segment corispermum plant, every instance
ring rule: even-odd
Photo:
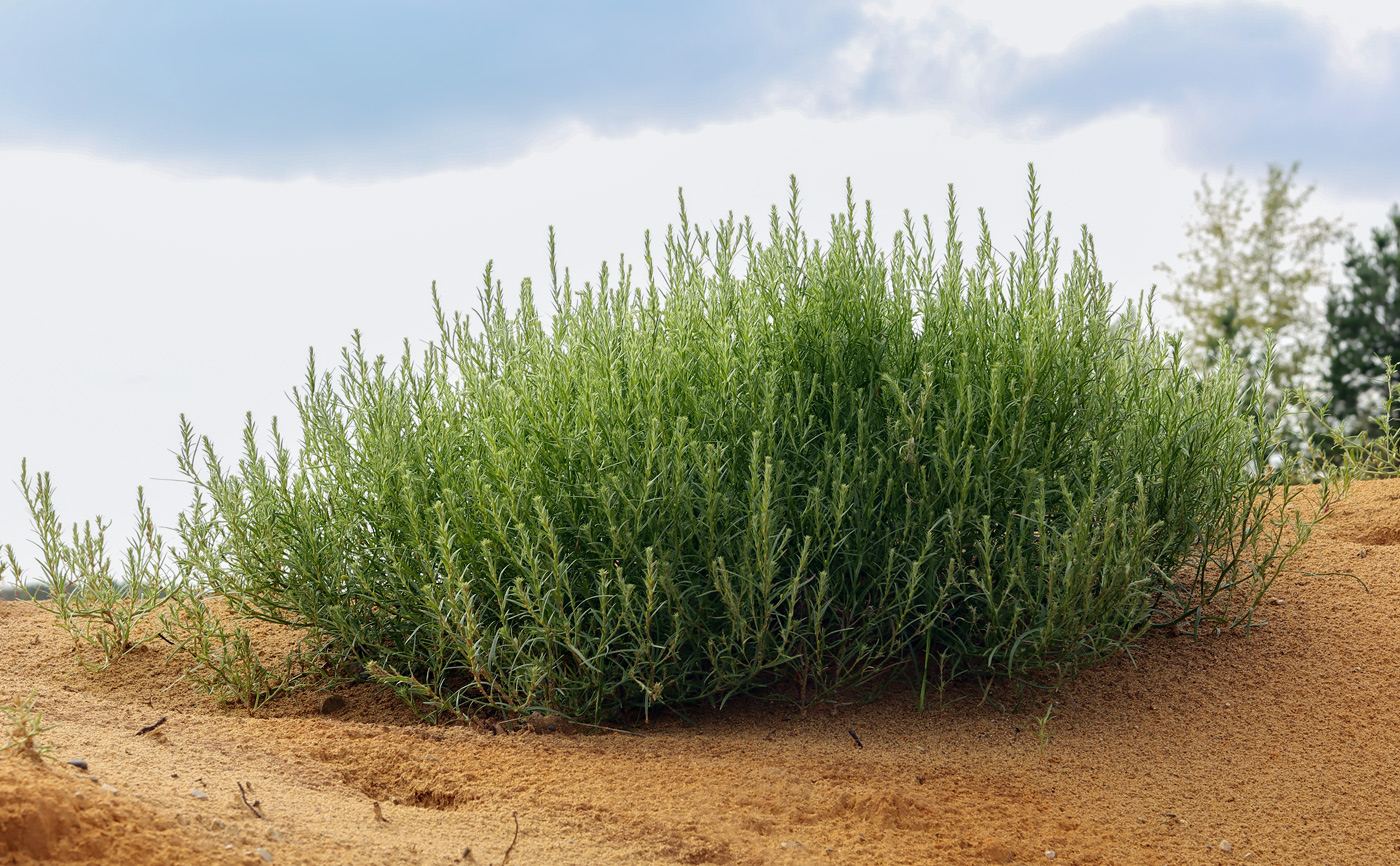
[[[0,716],[4,717],[0,725],[8,725],[8,743],[0,747],[0,754],[13,749],[15,753],[36,761],[49,756],[53,749],[52,745],[39,742],[39,736],[54,729],[58,725],[44,723],[42,711],[35,707],[37,692],[31,692],[25,699],[12,699],[7,703],[0,703]]]
[[[1294,473],[1266,471],[1280,460],[1278,422],[1258,403],[1239,411],[1240,366],[1229,359],[1202,379],[1138,304],[1116,310],[1087,229],[1064,258],[1031,176],[1030,217],[1017,253],[999,254],[983,219],[972,250],[965,248],[951,191],[944,239],[909,215],[887,251],[877,243],[869,205],[832,216],[826,241],[813,240],[799,224],[796,181],[785,217],[774,207],[766,233],[732,215],[703,232],[682,212],[655,257],[648,234],[643,274],[623,260],[580,288],[550,260],[552,306],[542,317],[527,279],[512,313],[489,265],[477,318],[447,313],[433,290],[440,339],[396,363],[364,355],[357,333],[333,374],[312,363],[294,398],[303,433],[299,447],[286,444],[274,424],[265,446],[249,418],[242,457],[229,466],[186,425],[180,464],[201,497],[182,520],[182,564],[246,614],[312,631],[330,649],[439,713],[552,711],[596,719],[769,689],[806,701],[908,674],[923,698],[962,674],[1051,686],[1134,644],[1153,623],[1194,629],[1246,625],[1262,593],[1306,535],[1311,519],[1298,511]]]
[[[140,487],[137,493],[134,534],[128,542],[120,571],[115,570],[105,542],[110,523],[102,518],[66,527],[59,517],[54,501],[53,485],[47,472],[29,474],[27,462],[22,462],[20,488],[29,509],[39,551],[40,580],[36,591],[27,591],[22,579],[23,572],[11,547],[6,546],[6,555],[20,592],[25,593],[36,606],[52,614],[62,628],[72,636],[79,664],[90,670],[103,670],[120,657],[157,638],[159,633],[145,626],[179,583],[172,570],[173,563]]]

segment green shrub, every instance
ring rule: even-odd
[[[186,565],[248,614],[312,630],[340,653],[434,711],[558,712],[596,718],[789,684],[804,701],[908,671],[923,694],[964,673],[1052,685],[1129,646],[1151,625],[1240,626],[1311,525],[1293,508],[1292,473],[1276,472],[1278,418],[1238,410],[1239,365],[1228,359],[1203,381],[1138,305],[1115,312],[1087,230],[1064,271],[1048,215],[1042,218],[1032,173],[1030,220],[1018,254],[995,253],[984,219],[974,252],[965,255],[952,196],[940,261],[930,221],[906,219],[888,254],[876,246],[869,206],[832,217],[828,241],[812,241],[798,225],[796,181],[786,220],[774,207],[767,237],[731,216],[704,233],[681,212],[655,263],[649,234],[643,279],[624,260],[579,290],[551,264],[552,320],[541,320],[528,279],[512,315],[488,264],[478,321],[445,313],[433,289],[441,340],[393,365],[364,356],[357,333],[334,377],[311,364],[295,399],[304,439],[294,453],[276,431],[264,452],[250,416],[238,466],[229,467],[185,425],[181,466],[199,493],[181,525]]]
[[[62,628],[72,636],[80,665],[90,670],[102,670],[122,656],[158,637],[157,632],[143,629],[142,623],[156,613],[179,581],[171,572],[170,554],[145,503],[144,491],[138,487],[134,536],[128,541],[120,577],[114,572],[106,544],[106,532],[111,524],[100,517],[84,523],[81,532],[75,521],[67,538],[53,500],[53,487],[47,471],[30,476],[25,461],[21,468],[20,488],[28,506],[41,555],[39,562],[42,578],[37,587],[26,587],[22,580],[22,570],[11,547],[4,549],[18,586],[36,606],[53,614]]]

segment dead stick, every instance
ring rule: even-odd
[[[248,801],[243,783],[237,782],[242,800],[254,815],[260,819],[264,818],[263,814],[256,807],[260,805],[260,801],[255,801],[251,803]]]
[[[519,824],[517,814],[514,810],[511,815],[515,823],[515,831],[511,842],[503,856],[500,866],[506,866],[518,838]]]
[[[639,732],[631,731],[594,724],[570,720],[566,720],[570,724],[581,726],[598,730],[637,737],[645,739],[645,735]],[[526,718],[518,718],[514,719],[504,719],[499,723],[503,726],[508,725],[518,725],[526,722]]]
[[[848,734],[854,739],[855,745],[859,748],[863,748],[863,744],[860,739],[856,733],[853,729],[848,729]]]
[[[631,731],[603,726],[594,724],[579,722],[573,722],[571,723],[595,729],[621,734],[638,737],[645,737],[645,735],[639,732]]]
[[[154,730],[162,725],[167,721],[167,717],[163,716],[155,722],[140,729],[136,732],[137,736],[143,735]]]

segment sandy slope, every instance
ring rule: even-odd
[[[286,703],[259,718],[213,706],[178,683],[157,649],[142,650],[96,676],[75,669],[69,640],[41,613],[21,603],[0,603],[0,697],[38,691],[38,704],[60,727],[46,735],[61,760],[84,758],[94,778],[62,763],[0,758],[0,863],[44,861],[149,864],[224,862],[296,864],[453,863],[500,864],[520,821],[509,863],[1046,863],[1107,864],[1400,862],[1400,681],[1395,650],[1400,624],[1400,480],[1360,484],[1315,536],[1297,567],[1318,572],[1349,571],[1364,579],[1285,576],[1265,607],[1268,628],[1201,641],[1153,637],[1136,653],[1089,673],[1058,699],[1045,752],[1040,754],[1030,712],[1009,716],[971,699],[921,714],[902,693],[871,705],[801,714],[787,706],[756,702],[642,726],[642,736],[508,734],[417,725],[393,699],[364,686],[343,692],[345,707],[322,716],[319,694]],[[240,800],[237,782],[250,785],[261,819]],[[169,720],[151,735],[134,732],[163,715]]]

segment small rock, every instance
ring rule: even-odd
[[[1228,841],[1222,840],[1220,844],[1221,851],[1228,852],[1232,851],[1232,845]]]
[[[110,784],[101,784],[101,789],[109,793],[114,794],[118,794],[118,789]]]
[[[197,799],[208,799],[209,794],[197,788],[193,788],[189,790],[189,795]]]
[[[330,695],[323,700],[320,709],[320,714],[332,714],[342,709],[346,706],[346,702],[344,698],[338,695]]]
[[[85,795],[81,792],[75,792],[73,795],[75,799],[84,799]]]
[[[85,771],[89,770],[89,764],[84,760],[78,759],[74,759],[67,762],[70,765],[80,770]]]
[[[215,818],[211,823],[214,829],[222,831],[227,827],[226,823],[223,820]]]
[[[278,830],[274,827],[268,829],[267,838],[271,841],[279,844],[283,842],[283,838]]]
[[[255,852],[263,861],[270,863],[273,861],[273,856],[269,850],[260,847],[255,850]]]
[[[1056,852],[1053,850],[1045,850],[1045,858],[1052,860],[1056,858]]]

